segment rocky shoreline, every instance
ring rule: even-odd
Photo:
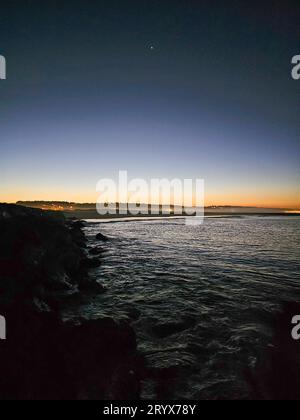
[[[143,361],[137,350],[135,332],[127,322],[118,323],[109,318],[95,320],[79,319],[63,322],[59,314],[59,308],[68,304],[68,300],[84,291],[103,293],[105,288],[89,277],[89,269],[101,265],[101,247],[89,248],[82,229],[83,223],[78,221],[66,221],[62,214],[48,212],[12,205],[0,204],[0,314],[5,317],[7,326],[7,340],[0,340],[0,399],[138,399],[140,391],[140,378],[143,367]],[[99,236],[98,241],[107,239]]]

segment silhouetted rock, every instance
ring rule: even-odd
[[[57,290],[64,290],[75,293],[78,286],[87,275],[87,270],[101,266],[101,261],[95,258],[89,259],[86,254],[86,238],[81,229],[82,222],[67,222],[61,213],[49,212],[12,205],[0,205],[0,229],[1,233],[0,242],[0,291],[3,299],[8,298],[14,299],[18,296],[31,295],[47,299],[46,295]]]
[[[115,396],[111,395],[112,389],[117,388],[118,398],[137,398],[139,386],[138,375],[135,362],[136,348],[135,334],[128,324],[124,323],[118,324],[111,319],[89,320],[80,320],[70,323],[63,323],[53,311],[42,311],[37,307],[24,306],[20,304],[18,312],[16,307],[7,308],[5,312],[9,333],[6,341],[0,341],[0,365],[1,369],[0,386],[0,399],[101,399]],[[126,380],[126,386],[123,386],[124,378],[118,378],[117,385],[115,374],[117,369],[132,372],[134,380],[130,382]],[[124,393],[119,393],[122,388]]]
[[[81,225],[67,222],[60,213],[52,213],[11,205],[0,205],[0,314],[6,318],[7,330],[7,340],[0,340],[0,399],[71,399],[138,398],[139,390],[139,366],[137,359],[135,332],[126,322],[118,323],[109,318],[94,320],[79,319],[64,323],[60,316],[59,309],[68,303],[60,292],[75,293],[80,290],[91,290],[98,294],[104,291],[104,287],[88,275],[88,269],[99,265],[100,259],[88,259],[85,252],[86,240],[81,230]]]
[[[15,299],[20,296],[37,296],[45,298],[46,293],[55,289],[72,289],[76,283],[78,274],[82,269],[81,265],[85,258],[85,253],[80,245],[86,241],[77,230],[70,229],[61,213],[53,213],[10,205],[0,205],[0,278],[1,298]]]
[[[93,247],[95,248],[90,248],[89,250],[89,254],[92,255],[99,255],[103,253],[104,252],[103,248],[97,247]]]
[[[96,236],[96,240],[107,242],[108,240],[108,238],[104,235],[100,233],[99,232]]]
[[[101,265],[101,261],[97,258],[87,258],[82,261],[82,265],[83,267],[88,269],[92,268],[96,268],[100,266]]]
[[[178,322],[157,323],[157,324],[152,327],[152,330],[155,335],[160,338],[164,338],[181,332],[189,328],[193,325],[195,324],[195,319],[194,319],[190,317],[185,317],[184,319],[178,320]]]
[[[71,226],[73,227],[71,228],[77,229],[81,229],[85,227],[86,225],[86,223],[82,221],[78,220],[79,221],[74,221]]]
[[[106,292],[106,288],[100,283],[89,277],[85,277],[79,282],[79,286],[81,291],[94,292],[95,292],[98,294],[104,293]]]
[[[282,306],[282,311],[275,316],[273,326],[273,339],[266,350],[262,354],[257,367],[254,371],[247,371],[246,375],[252,391],[252,397],[255,399],[268,400],[300,400],[300,342],[293,339],[291,334],[293,326],[291,321],[295,315],[300,315],[300,302],[285,302]]]

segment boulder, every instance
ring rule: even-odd
[[[195,319],[191,317],[187,316],[182,319],[180,319],[176,322],[168,322],[158,323],[152,327],[152,330],[155,335],[159,338],[164,338],[172,335],[177,334],[185,330],[194,326],[195,324]]]
[[[252,392],[252,398],[256,400],[300,400],[300,355],[299,348],[300,344],[298,340],[294,340],[292,336],[292,331],[293,327],[292,320],[295,315],[300,315],[300,302],[283,302],[281,311],[273,318],[273,337],[267,348],[264,348],[258,358],[258,362],[255,368],[246,370],[246,376]]]
[[[82,267],[88,269],[96,268],[100,266],[101,265],[101,261],[97,258],[85,258],[82,262]]]
[[[80,220],[75,220],[77,221],[73,221],[71,224],[71,227],[74,229],[80,229],[80,230],[86,227],[86,223],[85,222]]]
[[[138,397],[139,383],[138,367],[135,362],[136,348],[136,342],[135,333],[127,323],[117,323],[111,319],[88,320],[82,319],[66,323],[62,322],[56,313],[40,304],[31,306],[20,303],[18,307],[0,308],[5,314],[8,327],[7,341],[0,340],[0,399],[67,400],[83,399],[128,398],[134,399]],[[132,372],[128,379],[124,376],[117,376],[116,371],[123,372]]]
[[[89,249],[89,254],[92,255],[99,255],[103,253],[104,251],[104,249],[100,247],[94,247]]]
[[[96,240],[106,242],[108,241],[108,238],[104,235],[102,233],[98,233],[96,236]]]

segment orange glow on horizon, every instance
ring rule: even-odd
[[[210,188],[206,188],[205,199],[205,206],[222,206],[253,207],[279,209],[294,210],[300,209],[300,193],[299,189],[292,188],[278,189],[278,191],[254,188],[236,189],[227,187],[223,189]],[[60,186],[56,186],[49,188],[45,191],[39,187],[34,188],[10,186],[12,187],[2,189],[0,193],[0,202],[15,203],[18,201],[61,201],[79,203],[96,203],[100,194],[92,188],[88,188],[83,191],[81,187],[80,191],[75,187],[67,189]],[[132,199],[127,202],[132,202],[151,203],[147,194],[141,196],[141,200],[132,201]],[[152,203],[153,204],[161,204],[166,205],[173,204],[168,197],[162,197],[161,203]],[[110,202],[115,202],[114,197],[111,198]]]
[[[224,206],[241,207],[250,207],[265,208],[289,210],[297,212],[300,212],[300,201],[294,202],[283,200],[266,200],[264,201],[239,199],[238,197],[234,198],[230,197],[226,198],[221,198],[215,197],[205,201],[205,207],[214,207],[212,206],[220,207]],[[80,203],[97,203],[97,196],[78,196],[55,194],[52,195],[42,194],[32,196],[26,195],[15,196],[13,195],[0,196],[0,202],[5,203],[15,203],[19,201],[49,201],[47,202],[58,201]],[[163,200],[161,203],[151,203],[148,201],[141,201],[142,205],[147,203],[155,205],[158,204],[167,205],[174,204]],[[130,199],[128,202],[134,203]],[[55,210],[61,210],[59,207]],[[114,203],[114,200],[109,201]],[[176,203],[175,203],[175,205],[181,205]]]

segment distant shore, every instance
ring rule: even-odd
[[[136,209],[140,209],[140,214],[135,215],[128,212],[124,214],[120,211],[121,207],[127,206],[127,210],[130,203],[116,203],[116,214],[112,214],[100,215],[97,211],[96,203],[79,203],[56,201],[18,201],[17,205],[44,210],[60,212],[64,213],[66,218],[87,219],[113,219],[136,218],[169,218],[190,216],[190,214],[185,214],[185,207],[170,205],[153,205],[141,203],[136,205]],[[205,216],[234,216],[236,217],[248,215],[259,216],[291,216],[300,215],[300,210],[294,209],[287,209],[241,206],[208,206],[204,208],[204,212]]]
[[[73,218],[86,220],[90,219],[94,220],[99,219],[99,220],[112,219],[143,218],[151,219],[172,218],[181,218],[186,216],[184,215],[176,215],[172,214],[168,215],[158,214],[160,215],[145,214],[133,215],[129,214],[125,215],[115,214],[99,215],[96,210],[77,210],[75,211],[64,211],[63,213],[67,219]],[[300,213],[291,213],[283,212],[277,211],[279,212],[258,212],[254,213],[248,212],[239,212],[235,213],[231,212],[205,212],[205,217],[225,217],[258,216],[264,217],[271,216],[281,216],[290,217],[299,216]]]

